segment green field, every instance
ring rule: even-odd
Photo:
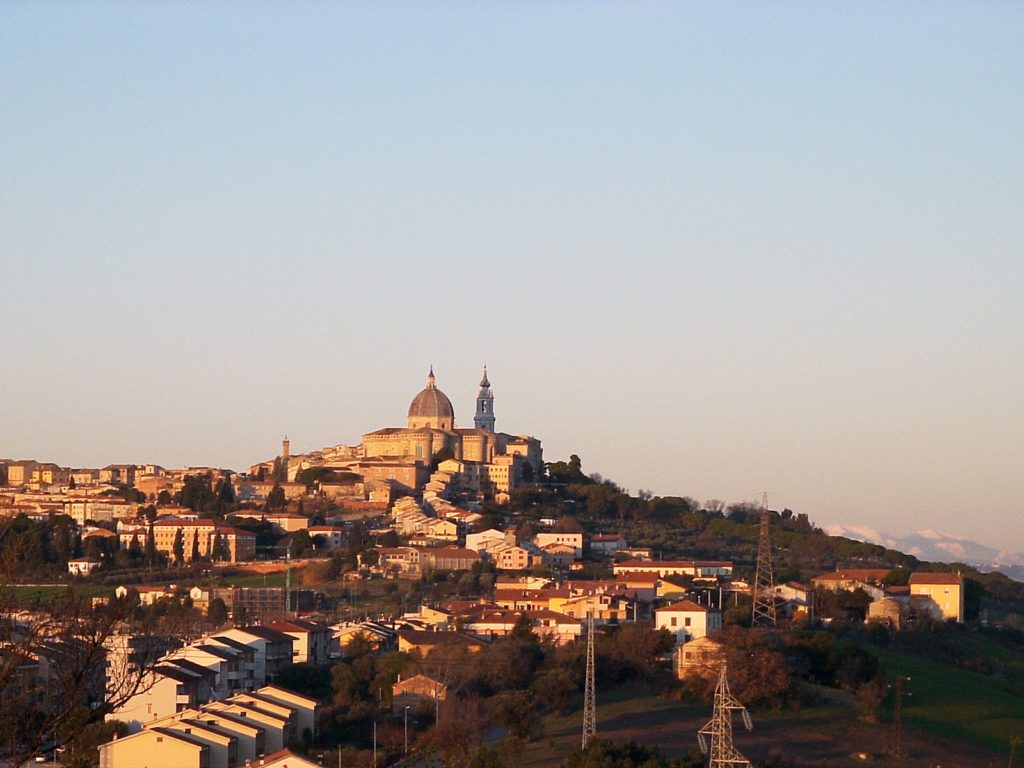
[[[907,715],[903,742],[904,754],[898,757],[892,754],[894,729],[892,723],[866,723],[858,719],[852,705],[832,702],[795,710],[752,712],[754,729],[748,733],[736,718],[734,725],[735,745],[745,756],[757,763],[772,759],[773,754],[783,756],[783,762],[802,768],[852,768],[867,765],[898,768],[1001,768],[1006,762],[1007,742],[993,742],[993,748],[1003,752],[1002,756],[982,745],[972,746],[982,740],[975,731],[953,733],[944,723],[938,734],[926,731]],[[658,748],[666,758],[681,757],[691,753],[697,745],[696,734],[711,716],[710,706],[693,705],[661,696],[640,686],[626,686],[609,691],[597,691],[597,736],[618,741],[633,740]],[[512,762],[519,768],[557,768],[568,753],[580,745],[582,713],[578,710],[567,716],[551,715],[544,718],[544,734],[527,744]]]
[[[7,585],[0,588],[0,595],[11,595],[14,605],[21,608],[26,608],[39,604],[47,604],[59,597],[67,594],[68,590],[73,588],[76,594],[87,597],[113,594],[113,587],[104,585],[90,584],[59,585]]]
[[[877,648],[878,657],[890,675],[901,674],[911,678],[905,683],[904,722],[929,732],[939,734],[1002,752],[1008,752],[1010,736],[1024,735],[1024,697],[1013,690],[1014,684],[1010,679],[978,674]],[[1021,659],[1011,659],[1014,665],[1021,665]],[[1001,653],[999,648],[990,648],[993,654]]]

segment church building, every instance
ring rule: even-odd
[[[364,458],[383,457],[401,457],[429,465],[433,457],[451,458],[461,462],[493,464],[499,456],[520,456],[520,461],[530,465],[529,473],[535,476],[541,470],[542,454],[540,441],[530,437],[513,435],[495,431],[494,397],[485,367],[476,399],[474,426],[470,428],[460,428],[456,426],[454,409],[450,400],[437,385],[435,375],[431,366],[425,388],[414,397],[409,407],[407,427],[388,427],[363,435],[362,454]]]
[[[543,462],[541,442],[535,438],[496,431],[495,399],[485,366],[477,394],[472,427],[457,427],[454,408],[450,399],[437,385],[436,377],[431,366],[425,387],[411,400],[405,427],[386,427],[363,435],[359,446],[332,446],[311,453],[291,455],[288,447],[284,447],[278,461],[284,461],[290,481],[300,469],[318,466],[355,473],[366,482],[393,482],[409,490],[422,491],[430,480],[432,471],[439,464],[453,482],[451,487],[470,492],[509,492],[520,482],[539,476]],[[269,471],[275,463],[271,460],[252,466],[250,474]]]

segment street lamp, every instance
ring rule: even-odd
[[[410,708],[410,705],[406,705],[404,708],[404,751],[407,756],[408,753],[408,712]]]

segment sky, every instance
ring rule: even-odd
[[[769,492],[770,506],[808,513],[817,524],[865,524],[896,535],[927,528],[962,534],[992,546],[1024,550],[1024,5],[1017,3],[520,3],[54,3],[0,3],[0,455],[86,467],[118,462],[245,467],[276,454],[286,433],[295,452],[348,443],[381,426],[401,426],[431,364],[462,425],[470,425],[481,368],[488,365],[499,430],[540,437],[547,461],[579,454],[585,467],[631,490],[742,502]]]

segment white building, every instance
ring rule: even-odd
[[[707,636],[711,632],[721,627],[721,614],[706,607],[689,600],[683,600],[655,610],[655,625],[657,629],[666,629],[676,637],[677,646],[690,640]]]

